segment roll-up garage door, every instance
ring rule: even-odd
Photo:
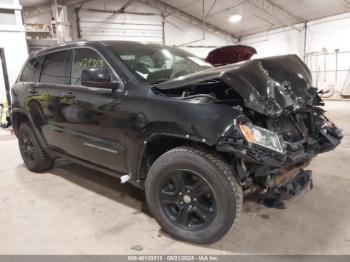
[[[79,25],[81,38],[87,40],[115,40],[136,41],[158,43],[162,43],[162,36],[163,32],[162,27],[162,20],[161,16],[153,15],[148,16],[146,15],[119,14],[115,14],[111,12],[104,12],[85,10],[81,10],[79,13]]]

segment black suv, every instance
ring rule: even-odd
[[[310,184],[312,172],[303,170],[315,155],[335,148],[341,142],[342,132],[327,119],[321,107],[323,105],[316,88],[311,87],[311,74],[307,67],[297,56],[291,55],[254,60],[215,68],[192,54],[172,47],[131,42],[103,41],[99,42],[76,42],[42,50],[30,56],[12,90],[12,121],[24,162],[31,171],[41,172],[52,168],[55,159],[62,157],[120,178],[144,189],[150,210],[165,232],[182,240],[199,243],[211,243],[221,238],[234,224],[242,207],[243,195],[252,192],[296,193]]]

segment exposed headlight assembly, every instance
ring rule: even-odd
[[[248,142],[259,145],[266,148],[276,151],[280,153],[283,153],[283,149],[281,143],[277,134],[269,130],[253,125],[250,126],[246,125],[240,125],[240,130],[241,128],[242,133]]]

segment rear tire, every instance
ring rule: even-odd
[[[212,243],[220,239],[232,228],[238,217],[242,207],[243,196],[241,187],[236,180],[231,170],[226,162],[217,155],[201,149],[196,149],[189,147],[178,147],[167,152],[158,158],[151,167],[147,176],[145,185],[147,202],[151,212],[162,228],[165,232],[174,237],[189,242],[205,244]]]
[[[42,172],[52,168],[54,161],[43,151],[36,138],[29,123],[25,122],[20,125],[18,133],[18,142],[20,150],[21,155],[24,162],[28,169],[34,172]]]

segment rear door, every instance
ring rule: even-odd
[[[106,61],[102,55],[92,48],[82,47],[74,49],[74,56],[72,64],[71,79],[71,85],[64,88],[66,93],[63,99],[65,105],[61,110],[64,121],[64,127],[66,131],[66,142],[68,146],[66,149],[66,153],[77,158],[117,171],[126,172],[125,153],[125,136],[121,124],[121,120],[124,114],[120,109],[122,102],[122,92],[114,92],[110,89],[89,87],[82,85],[81,80],[82,70],[89,68],[97,68],[101,67],[106,68],[117,81],[118,77]]]
[[[60,152],[65,152],[66,147],[65,138],[65,132],[64,128],[65,118],[62,111],[65,106],[62,96],[63,92],[63,87],[68,86],[70,82],[70,74],[72,50],[64,50],[46,54],[43,58],[39,80],[39,82],[32,84],[28,90],[28,95],[26,103],[29,109],[31,115],[36,125],[40,131],[47,144],[50,148]]]
[[[28,102],[27,96],[32,96],[32,90],[34,89],[39,77],[41,67],[43,58],[43,56],[37,56],[39,57],[34,57],[28,60],[25,65],[23,69],[22,73],[19,79],[12,88],[12,93],[13,97],[12,106],[14,108],[26,108],[27,104],[24,102]]]

